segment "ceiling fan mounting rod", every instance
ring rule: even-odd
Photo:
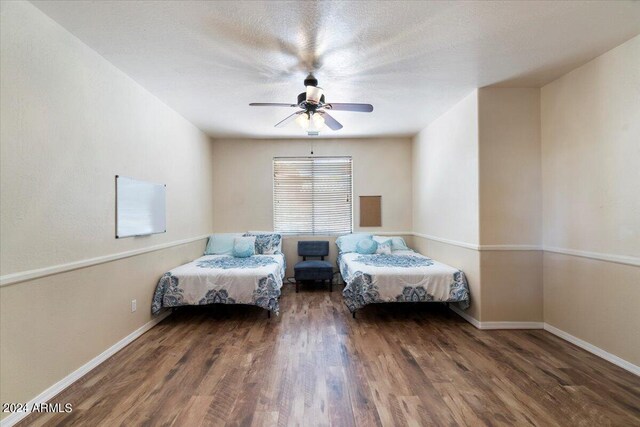
[[[317,79],[314,77],[312,73],[309,73],[307,77],[305,78],[304,83],[305,86],[310,86],[317,87],[318,83]]]

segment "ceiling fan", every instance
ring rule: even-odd
[[[279,103],[251,103],[250,106],[266,106],[289,107],[297,107],[301,109],[287,117],[275,125],[275,127],[283,127],[287,125],[292,121],[296,121],[309,135],[316,136],[325,125],[333,130],[339,130],[344,126],[328,113],[328,110],[360,112],[372,112],[374,107],[370,104],[350,103],[326,103],[322,88],[318,86],[318,80],[310,73],[305,79],[306,92],[300,93],[297,99],[297,104]]]

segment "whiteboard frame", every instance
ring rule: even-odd
[[[115,238],[120,239],[130,237],[138,237],[165,233],[167,232],[166,227],[166,184],[160,184],[152,182],[140,180],[133,178],[121,175],[115,175],[115,190],[116,194],[115,201]],[[163,187],[164,205],[164,230],[160,231],[154,231],[146,233],[136,234],[119,234],[119,210],[118,203],[119,199],[118,190],[118,180],[122,178],[154,186]]]

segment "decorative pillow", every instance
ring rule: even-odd
[[[376,254],[391,254],[392,250],[392,240],[388,239],[381,241],[377,239],[373,240],[376,241],[377,245]]]
[[[233,254],[234,257],[244,258],[249,257],[255,255],[256,236],[248,236],[246,237],[237,237],[234,239]]]
[[[391,247],[392,251],[403,250],[410,250],[403,238],[399,236],[373,236],[373,239],[377,241],[380,245],[381,242],[391,239]]]
[[[245,237],[254,236],[256,239],[255,243],[256,247],[256,254],[270,255],[278,253],[281,253],[282,245],[282,235],[275,233],[258,233],[248,232],[244,234]]]
[[[403,250],[410,250],[406,243],[402,237],[396,236],[398,237],[391,237],[392,243],[392,251]]]
[[[372,240],[372,236],[369,234],[360,233],[356,234],[350,234],[338,237],[336,240],[336,243],[341,253],[356,252],[356,247],[357,243],[361,240]]]
[[[378,247],[378,245],[376,241],[372,239],[363,239],[359,241],[358,241],[356,245],[356,249],[357,253],[362,254],[375,254]]]
[[[243,235],[240,233],[218,233],[210,236],[206,247],[203,255],[231,255],[233,252],[234,240],[236,237],[240,237]]]

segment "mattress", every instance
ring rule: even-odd
[[[282,253],[271,255],[256,255],[245,258],[238,258],[228,255],[207,255],[168,271],[160,278],[155,291],[152,304],[152,314],[158,314],[162,308],[188,305],[225,304],[240,304],[255,305],[278,314],[280,309],[278,301],[285,273],[285,261]]]
[[[338,256],[338,265],[345,284],[343,295],[346,306],[353,312],[369,304],[389,302],[456,302],[461,309],[468,309],[470,300],[468,284],[464,273],[460,270],[434,260],[410,250],[406,251],[395,251],[391,254],[380,254],[364,255],[356,253],[343,253]]]

